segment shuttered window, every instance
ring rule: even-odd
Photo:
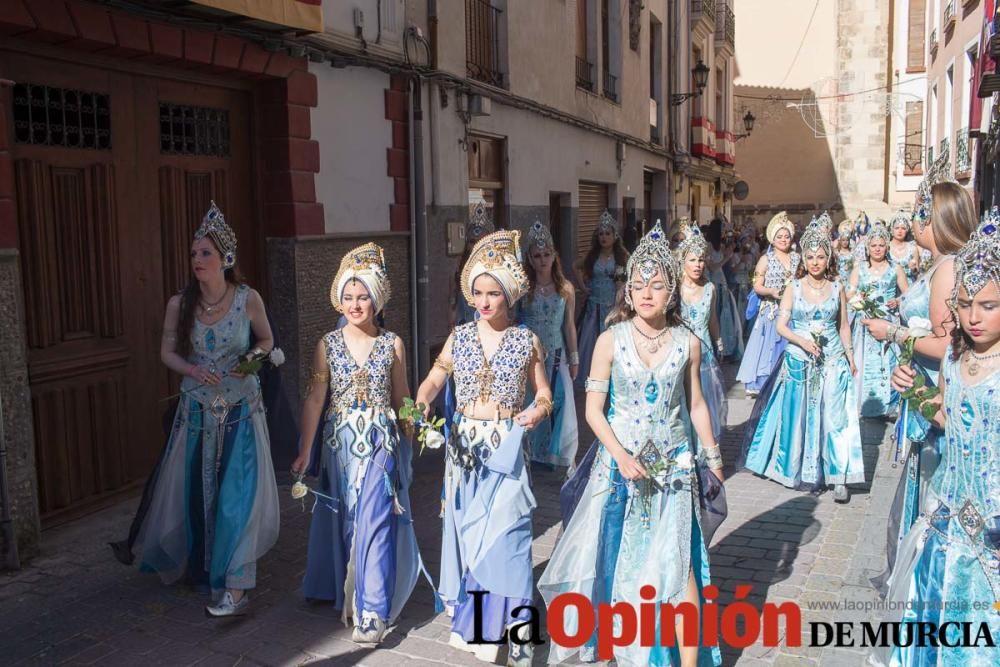
[[[587,0],[577,0],[576,25],[576,57],[586,61],[588,57],[588,44],[587,40],[588,34],[587,5]]]
[[[920,72],[925,71],[925,52],[927,47],[926,24],[926,0],[909,0],[908,17],[907,58],[907,72]]]
[[[922,165],[923,155],[923,125],[924,105],[923,101],[906,102],[905,130],[904,151],[904,175],[918,175],[923,173]]]
[[[604,184],[580,181],[579,186],[579,198],[577,234],[577,257],[583,259],[589,250],[592,242],[592,237],[602,214],[609,207],[608,186]]]

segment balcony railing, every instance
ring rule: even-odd
[[[695,23],[700,20],[707,20],[711,25],[715,25],[716,15],[716,6],[717,0],[692,0],[691,7],[691,22]]]
[[[941,139],[939,149],[940,155],[944,155],[949,149],[949,140],[948,136]]]
[[[944,28],[946,32],[954,29],[956,22],[956,17],[955,0],[949,0],[944,10]]]
[[[927,146],[927,157],[926,164],[929,166],[933,164],[934,160],[934,146]]]
[[[592,92],[594,91],[593,68],[593,64],[582,58],[576,56],[576,86]]]
[[[960,176],[964,174],[970,174],[972,169],[970,146],[969,133],[968,128],[963,128],[956,133],[956,173]]]
[[[929,50],[932,55],[936,55],[938,48],[938,32],[936,28],[931,31],[929,39]]]
[[[603,96],[611,101],[618,102],[618,81],[616,76],[612,75],[609,71],[604,71],[603,90]]]
[[[722,2],[718,5],[716,16],[715,28],[716,42],[723,41],[731,47],[735,46],[735,14],[731,7]]]
[[[471,78],[499,87],[503,86],[504,78],[500,63],[499,27],[501,10],[493,6],[486,0],[466,0],[466,37],[467,75]]]

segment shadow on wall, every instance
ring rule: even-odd
[[[838,111],[837,105],[822,94],[818,99],[813,89],[794,89],[737,86],[735,90],[737,111],[742,115],[745,107],[755,115],[756,121],[752,135],[738,141],[736,166],[741,179],[749,185],[749,193],[746,199],[734,203],[734,215],[737,221],[751,220],[762,229],[775,213],[786,210],[794,222],[803,225],[817,212],[827,210],[837,222],[845,217],[843,200],[834,155],[834,146],[837,133],[844,131],[851,119]]]

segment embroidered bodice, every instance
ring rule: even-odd
[[[590,285],[590,294],[589,299],[600,305],[610,307],[615,302],[616,288],[614,278],[617,265],[613,255],[606,258],[599,257],[595,260]]]
[[[773,251],[769,251],[767,255],[767,265],[764,278],[764,287],[771,289],[781,289],[797,270],[800,260],[800,255],[793,250],[789,255],[789,267],[787,271]],[[769,297],[761,297],[761,309],[764,315],[770,319],[775,319],[778,308],[778,301]]]
[[[889,248],[889,259],[894,266],[898,266],[902,268],[907,277],[908,281],[913,281],[919,268],[911,268],[910,264],[912,259],[916,253],[916,245],[914,241],[909,241],[903,247],[904,249],[900,252],[896,252],[890,241]]]
[[[930,482],[930,491],[956,515],[962,531],[955,530],[949,531],[972,541],[977,551],[989,553],[990,549],[984,539],[986,531],[1000,532],[1000,400],[1000,371],[973,384],[964,383],[960,373],[960,362],[951,360],[950,348],[942,364],[946,423],[944,440],[939,445],[941,452],[941,461]],[[996,580],[997,574],[995,570],[992,574]]]
[[[541,341],[546,354],[546,359],[552,358],[555,351],[564,348],[563,327],[565,318],[566,304],[565,298],[558,293],[545,296],[536,291],[533,296],[523,299],[520,303],[520,318],[522,323],[538,336]]]
[[[715,285],[709,282],[704,285],[703,292],[699,300],[693,303],[682,300],[682,316],[684,321],[701,342],[701,352],[704,359],[714,360],[714,355],[709,327],[709,323],[711,312],[712,297],[715,292]]]
[[[258,392],[259,383],[255,375],[239,378],[227,375],[239,362],[239,357],[249,351],[251,327],[250,319],[246,311],[246,305],[251,289],[246,285],[238,285],[229,310],[222,319],[211,325],[206,325],[195,318],[191,336],[192,351],[187,360],[193,364],[204,366],[222,377],[221,385],[203,385],[193,378],[185,376],[180,384],[183,392],[205,406],[221,397],[231,405]]]
[[[868,294],[868,298],[877,303],[891,316],[895,315],[884,306],[887,302],[900,296],[895,265],[890,263],[881,275],[877,276],[872,273],[868,262],[864,261],[858,264],[858,291],[864,291]]]
[[[391,410],[391,383],[396,334],[384,330],[379,333],[368,357],[362,366],[358,366],[347,347],[342,330],[338,329],[323,336],[329,373],[330,401],[331,407],[339,411],[361,409]]]
[[[609,422],[620,443],[634,455],[639,455],[651,442],[661,456],[670,458],[675,450],[688,443],[689,418],[684,385],[685,371],[689,357],[689,330],[685,327],[675,327],[668,333],[670,350],[660,363],[652,369],[646,367],[639,357],[633,338],[631,320],[611,326],[615,347],[611,372],[611,405],[608,415]]]
[[[842,282],[846,283],[850,276],[854,263],[854,255],[849,252],[845,254],[837,250],[837,272]]]
[[[808,340],[813,340],[813,327],[818,328],[821,338],[824,361],[832,361],[845,355],[844,346],[839,334],[838,317],[840,310],[840,283],[834,281],[828,297],[818,304],[808,302],[802,294],[803,280],[794,280],[792,286],[794,299],[789,325],[792,331]],[[790,345],[785,349],[792,355],[804,359],[814,358],[796,345]]]
[[[530,329],[518,326],[510,327],[504,331],[499,345],[491,360],[486,360],[476,322],[455,327],[452,344],[453,376],[455,381],[457,406],[459,411],[477,399],[482,402],[495,401],[503,410],[518,411],[523,407],[527,378],[527,372],[533,349],[533,335]]]

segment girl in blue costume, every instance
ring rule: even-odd
[[[720,486],[722,462],[718,444],[702,448],[698,443],[714,443],[712,418],[700,387],[701,343],[682,322],[677,291],[678,268],[658,222],[640,243],[628,266],[627,305],[615,310],[612,326],[598,339],[591,376],[587,381],[587,420],[596,435],[594,461],[576,507],[537,587],[548,605],[559,594],[570,592],[585,595],[594,604],[623,602],[633,606],[689,603],[700,607],[705,586],[710,583],[707,545],[712,536],[706,534],[699,502],[700,470],[706,465],[713,470],[704,474]],[[719,648],[683,644],[684,620],[677,615],[678,645],[615,647],[614,658],[621,666],[720,665]],[[585,663],[597,660],[595,637],[578,649],[551,645],[548,662],[555,664],[571,659],[577,652]],[[570,611],[563,620],[568,634],[575,633],[578,619]],[[640,596],[639,589],[647,584],[656,590],[653,599]],[[604,407],[610,393],[613,404],[606,417]],[[698,440],[690,437],[692,423]]]
[[[982,667],[998,665],[998,649],[992,646],[962,646],[962,622],[971,624],[973,638],[981,633],[984,624],[995,641],[1000,635],[1000,616],[994,606],[1000,598],[1000,403],[996,400],[1000,393],[1000,215],[994,210],[955,257],[955,290],[950,302],[960,326],[952,332],[952,345],[942,364],[943,404],[934,421],[945,428],[940,443],[941,462],[929,483],[920,516],[900,544],[896,566],[890,578],[888,600],[903,610],[896,619],[905,623],[932,623],[944,636],[941,645],[890,647],[877,651],[871,660],[874,664],[910,667],[933,665],[971,667]],[[902,626],[916,633],[916,625]]]
[[[618,233],[616,221],[606,209],[594,231],[590,251],[579,265],[578,270],[584,284],[584,291],[587,297],[583,312],[577,328],[580,362],[577,383],[580,388],[589,371],[592,352],[598,336],[607,328],[606,318],[615,302],[619,285],[622,280],[620,274],[624,271],[629,255]]]
[[[852,332],[854,347],[854,358],[859,370],[859,376],[855,384],[857,392],[857,403],[862,417],[884,417],[895,411],[900,396],[890,386],[889,379],[898,359],[898,348],[893,344],[885,344],[872,337],[861,323],[862,318],[857,317],[853,323]],[[846,293],[849,300],[864,295],[869,300],[879,305],[882,311],[894,321],[898,321],[899,296],[907,290],[907,280],[902,268],[887,259],[889,232],[883,225],[876,223],[871,228],[867,237],[867,259],[859,262],[851,273]]]
[[[701,355],[700,376],[702,392],[708,405],[712,420],[714,441],[718,441],[722,429],[726,422],[728,412],[724,382],[714,349],[718,351],[720,357],[724,355],[725,349],[714,304],[718,296],[714,284],[704,279],[705,263],[708,247],[704,238],[696,228],[686,232],[686,239],[679,244],[676,254],[681,270],[681,308],[683,321],[701,342]]]
[[[528,328],[512,326],[511,309],[530,286],[520,260],[519,231],[498,231],[477,242],[461,274],[465,299],[478,308],[479,320],[457,327],[446,341],[438,359],[417,392],[417,401],[429,406],[453,373],[457,407],[445,462],[444,532],[442,542],[440,593],[449,604],[453,616],[451,643],[489,662],[497,658],[498,644],[472,644],[477,605],[481,611],[482,637],[496,643],[508,627],[519,620],[512,614],[517,607],[532,604],[531,515],[536,503],[530,487],[528,464],[522,445],[525,429],[531,430],[553,413],[541,341]],[[532,646],[510,641],[508,664],[530,665]],[[529,383],[535,397],[533,406],[523,410],[525,390]]]
[[[766,236],[770,246],[766,254],[760,258],[755,269],[753,288],[760,299],[759,311],[744,352],[743,357],[736,379],[744,384],[748,397],[755,398],[764,384],[782,358],[786,342],[778,335],[775,322],[778,310],[778,304],[788,284],[799,267],[800,255],[792,250],[792,240],[795,227],[784,211],[773,217],[766,228]]]
[[[849,221],[842,221],[838,227],[838,235],[833,244],[834,246],[836,261],[836,268],[838,279],[843,285],[847,285],[854,266],[854,254],[851,248],[851,232],[853,228],[853,224]]]
[[[921,262],[920,249],[914,240],[907,240],[910,230],[910,223],[912,215],[906,210],[900,210],[895,213],[890,222],[891,240],[889,244],[889,259],[903,270],[909,283],[915,282],[919,274]]]
[[[942,155],[931,167],[918,189],[912,232],[918,245],[932,253],[932,264],[905,293],[901,299],[900,313],[905,325],[899,325],[883,320],[862,320],[873,338],[902,346],[912,337],[914,353],[911,364],[896,366],[891,379],[892,388],[901,393],[909,388],[918,373],[928,385],[937,385],[939,364],[946,352],[953,320],[946,302],[954,287],[953,254],[966,243],[976,224],[973,201],[967,191],[954,181],[947,181],[950,165],[946,155]],[[888,574],[894,566],[897,546],[920,512],[924,490],[937,464],[937,445],[941,432],[903,400],[895,427],[896,458],[906,465],[896,491],[887,526],[887,548]],[[884,576],[874,582],[881,587]]]
[[[256,582],[256,562],[276,543],[279,527],[279,506],[258,376],[237,373],[240,358],[249,352],[270,353],[273,338],[260,295],[243,283],[236,265],[237,238],[214,202],[196,233],[190,252],[194,279],[182,293],[171,298],[167,306],[160,355],[166,367],[184,376],[172,432],[153,488],[149,509],[137,540],[142,546],[141,569],[157,571],[167,584],[187,576],[192,582],[209,585],[217,602],[205,609],[208,616],[219,617],[243,613]],[[251,330],[257,347],[250,351]]]
[[[292,473],[303,474],[311,459],[312,442],[322,419],[322,430],[318,498],[313,510],[303,591],[307,599],[332,601],[346,623],[353,617],[355,643],[380,643],[388,625],[397,617],[415,585],[419,560],[408,495],[411,454],[409,443],[399,436],[394,409],[400,407],[408,391],[404,344],[396,334],[379,328],[375,321],[391,294],[382,248],[369,242],[346,253],[329,291],[331,303],[348,321],[344,327],[325,334],[315,346],[310,380],[302,412],[300,454],[292,466]],[[327,395],[330,408],[321,415]]]
[[[553,411],[551,419],[544,420],[528,434],[531,460],[547,466],[565,466],[571,469],[575,464],[578,441],[578,429],[573,387],[579,366],[579,355],[576,349],[576,333],[572,315],[575,309],[575,291],[571,283],[564,277],[550,231],[540,222],[535,222],[527,236],[525,268],[531,287],[519,307],[519,320],[539,337],[545,351],[545,369],[553,395]]]
[[[792,488],[809,488],[815,491],[834,484],[834,501],[847,502],[850,496],[846,484],[865,482],[861,435],[853,377],[856,371],[851,355],[851,337],[843,288],[835,278],[832,265],[832,248],[827,227],[814,223],[809,226],[800,241],[804,257],[796,278],[782,296],[776,329],[789,343],[772,392],[757,399],[765,402],[746,454],[746,468]]]
[[[714,308],[719,321],[720,335],[727,354],[739,359],[743,352],[742,314],[737,312],[736,303],[728,284],[724,268],[732,256],[732,249],[725,246],[722,241],[722,221],[717,219],[708,226],[708,234],[706,240],[710,243],[706,257],[706,276],[713,285],[715,294]]]

